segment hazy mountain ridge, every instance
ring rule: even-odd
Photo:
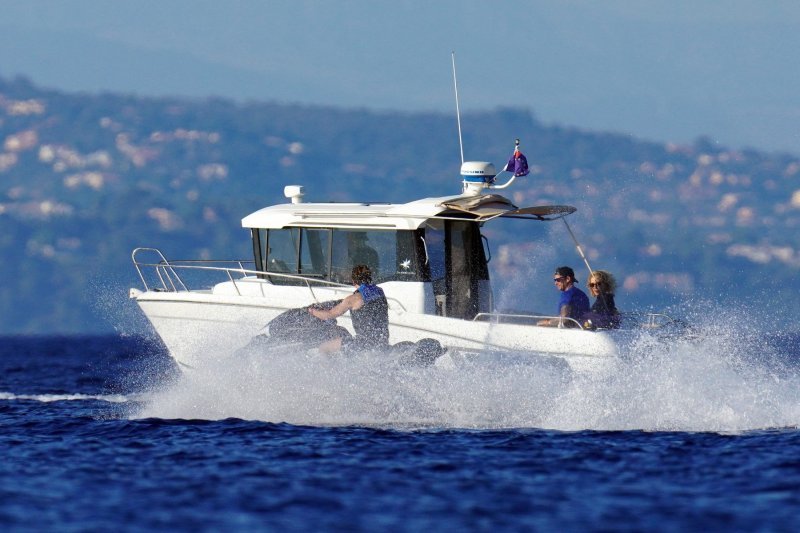
[[[418,197],[452,194],[460,191],[458,145],[454,115],[428,113],[409,114],[261,103],[236,104],[227,100],[157,99],[110,94],[67,94],[39,88],[23,79],[0,80],[0,236],[1,264],[0,333],[78,332],[109,329],[94,307],[98,292],[139,285],[129,254],[134,246],[157,246],[170,258],[246,258],[249,254],[248,233],[240,227],[240,218],[258,208],[283,201],[282,188],[291,182],[307,186],[307,200],[408,201]],[[615,134],[598,133],[542,124],[526,109],[501,109],[462,116],[466,159],[489,160],[501,167],[510,154],[514,137],[520,137],[533,172],[508,191],[518,205],[552,202],[575,205],[580,211],[570,219],[592,262],[619,275],[621,300],[640,305],[659,305],[690,293],[703,298],[757,297],[795,279],[800,265],[797,228],[800,223],[800,159],[790,155],[724,149],[703,138],[688,146],[666,145]],[[493,270],[506,280],[524,276],[530,259],[546,244],[511,245],[519,230],[501,225],[485,228],[494,248]],[[800,303],[782,302],[789,316]],[[580,266],[575,252],[566,261]]]

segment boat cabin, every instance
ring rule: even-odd
[[[518,208],[503,196],[483,193],[483,189],[492,187],[483,174],[494,179],[494,167],[489,163],[468,163],[461,167],[465,185],[461,195],[423,199],[404,204],[372,203],[302,203],[303,186],[287,186],[283,192],[292,202],[264,208],[244,218],[241,225],[251,230],[255,265],[261,279],[272,285],[349,285],[352,268],[360,263],[369,266],[375,283],[382,284],[388,296],[410,303],[412,311],[470,320],[480,313],[491,313],[493,309],[488,263],[490,256],[487,239],[481,235],[481,225],[497,216],[538,220],[553,220],[574,212],[575,208],[568,206],[549,206]]]
[[[257,227],[250,226],[256,270],[264,273],[263,280],[276,285],[306,285],[309,278],[322,284],[329,283],[349,285],[352,268],[360,264],[368,265],[376,285],[391,282],[428,285],[433,298],[435,314],[470,319],[481,312],[489,312],[492,308],[487,255],[478,223],[472,220],[407,217],[388,212],[399,207],[391,204],[300,204],[302,211],[296,209],[292,216],[296,220],[268,223],[284,218],[286,211],[277,206],[259,211],[261,222]],[[332,205],[352,211],[351,220],[342,220],[340,216],[332,217],[330,209]],[[364,216],[366,211],[369,219],[381,219],[380,227]],[[291,274],[298,277],[273,276],[269,274]],[[243,221],[243,225],[255,224],[254,219]],[[361,210],[361,220],[354,214]]]

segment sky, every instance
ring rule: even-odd
[[[41,87],[73,92],[116,92],[149,96],[223,97],[236,100],[315,104],[381,110],[455,112],[450,52],[455,50],[461,113],[513,106],[529,108],[542,122],[587,130],[621,133],[652,141],[688,143],[703,135],[724,147],[800,153],[800,73],[796,57],[800,48],[800,2],[760,0],[611,0],[549,1],[409,0],[401,2],[374,0],[126,0],[0,0],[0,77],[25,76]]]

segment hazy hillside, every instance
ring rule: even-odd
[[[239,105],[224,100],[148,99],[112,94],[66,94],[37,88],[24,80],[0,80],[0,315],[0,333],[26,333],[106,331],[127,319],[113,310],[127,306],[126,289],[139,283],[129,257],[134,246],[156,246],[171,258],[246,258],[249,253],[248,235],[240,226],[241,217],[262,206],[283,201],[282,186],[292,183],[307,185],[308,200],[389,200],[397,202],[459,192],[459,156],[454,115],[406,114],[254,103]],[[619,300],[625,307],[662,305],[691,298],[756,304],[776,309],[782,323],[791,323],[800,303],[788,295],[800,269],[800,160],[795,156],[726,149],[702,138],[690,146],[663,145],[620,136],[544,125],[527,109],[501,109],[462,116],[466,157],[502,165],[518,136],[532,166],[532,174],[510,192],[517,205],[551,202],[572,204],[580,209],[570,220],[595,267],[612,269],[620,280]],[[493,251],[492,274],[504,286],[525,287],[504,301],[517,308],[538,297],[548,310],[556,301],[548,275],[557,262],[581,266],[570,240],[554,226],[543,229],[504,225],[486,227]],[[538,244],[514,245],[522,232],[538,238]]]

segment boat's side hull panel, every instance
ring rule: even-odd
[[[297,295],[287,294],[285,299],[231,296],[192,293],[144,292],[133,296],[177,362],[185,366],[194,366],[208,360],[228,357],[264,330],[267,323],[279,314],[298,305]],[[509,324],[497,324],[467,321],[390,309],[390,341],[394,343],[405,341],[414,342],[427,337],[436,339],[446,347],[470,350],[494,350],[498,352],[523,352],[555,355],[565,358],[574,369],[582,370],[604,365],[619,353],[615,339],[605,333]],[[345,315],[337,320],[352,332],[349,317]]]

